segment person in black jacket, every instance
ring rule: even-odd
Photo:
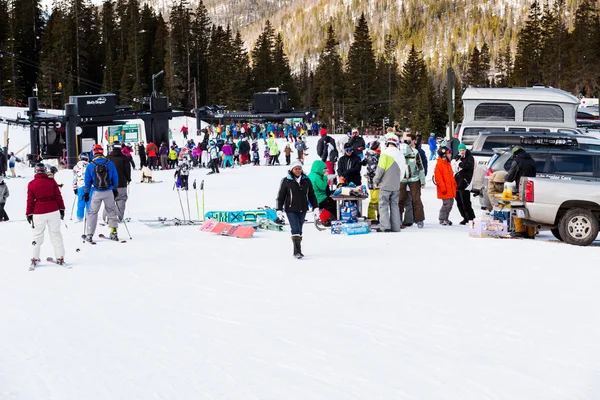
[[[351,182],[357,186],[361,186],[361,172],[362,162],[358,155],[356,155],[353,147],[349,143],[345,145],[344,154],[338,161],[337,175],[344,178],[345,183],[348,184]]]
[[[505,182],[515,182],[517,187],[517,193],[519,190],[520,182],[522,177],[536,177],[536,167],[535,160],[520,146],[516,146],[512,148],[513,159],[511,167],[505,178]],[[515,237],[528,238],[535,238],[536,230],[536,226],[526,226],[522,218],[513,218],[514,228],[514,232],[510,234]]]
[[[146,151],[145,146],[143,141],[141,141],[138,146],[138,152],[140,160],[140,169],[145,166],[147,166],[147,162]]]
[[[470,191],[467,189],[470,185],[472,180],[475,164],[474,158],[464,144],[459,144],[458,149],[459,153],[456,158],[458,165],[458,170],[455,175],[455,180],[457,185],[456,200],[459,211],[463,219],[460,223],[460,225],[466,225],[470,221],[475,219],[475,214],[473,210],[470,198]]]
[[[513,160],[509,171],[505,178],[505,182],[516,182],[518,192],[519,189],[520,181],[522,177],[536,177],[536,167],[535,160],[520,146],[516,146],[512,148]]]
[[[347,144],[347,145],[351,146],[354,150],[354,154],[356,154],[362,161],[363,157],[363,152],[366,146],[365,140],[360,135],[359,137],[359,133],[357,129],[353,129],[351,138],[349,140]]]
[[[123,220],[128,196],[128,192],[127,187],[131,181],[131,165],[127,157],[122,154],[122,146],[120,142],[117,141],[113,142],[111,153],[106,157],[115,165],[118,175],[118,182],[117,195],[115,196],[115,200],[117,208],[118,221],[120,222]],[[103,215],[103,219],[106,220],[108,216],[105,208]]]
[[[312,184],[310,180],[302,171],[303,167],[301,161],[294,161],[286,177],[282,179],[278,194],[276,207],[278,219],[282,219],[284,210],[285,211],[291,230],[292,240],[294,248],[293,253],[294,257],[301,258],[304,256],[301,249],[302,235],[302,230],[306,214],[309,209],[309,203],[312,205],[315,218],[319,218],[319,213],[318,202],[314,192]]]

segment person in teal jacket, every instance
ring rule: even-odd
[[[326,226],[330,226],[330,222],[336,214],[336,203],[330,196],[331,193],[328,181],[326,164],[322,160],[318,159],[313,162],[311,167],[311,171],[308,177],[311,181],[313,189],[318,202],[319,202],[318,207],[321,211],[319,218],[322,224]]]

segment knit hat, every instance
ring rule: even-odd
[[[513,155],[522,150],[524,149],[522,147],[517,145],[513,147],[511,152],[512,152]]]
[[[299,167],[303,168],[303,164],[299,161],[297,160],[293,162],[292,162],[290,166],[290,171],[294,169],[295,167]]]
[[[459,152],[461,150],[467,150],[467,148],[465,144],[461,143],[458,147]]]
[[[431,132],[430,135],[430,137],[434,137],[437,135],[433,132]]]
[[[102,146],[103,145],[97,144],[92,147],[93,154],[103,154],[104,152],[104,150]]]

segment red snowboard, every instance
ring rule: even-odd
[[[254,232],[254,228],[249,226],[234,225],[214,220],[207,220],[200,228],[201,231],[216,233],[225,236],[231,236],[241,238],[249,238],[253,236]]]

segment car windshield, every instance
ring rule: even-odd
[[[509,136],[508,135],[496,136],[489,135],[485,137],[485,141],[482,150],[485,151],[491,151],[495,148],[500,148],[507,147],[520,144],[521,140],[520,136],[513,135]]]

